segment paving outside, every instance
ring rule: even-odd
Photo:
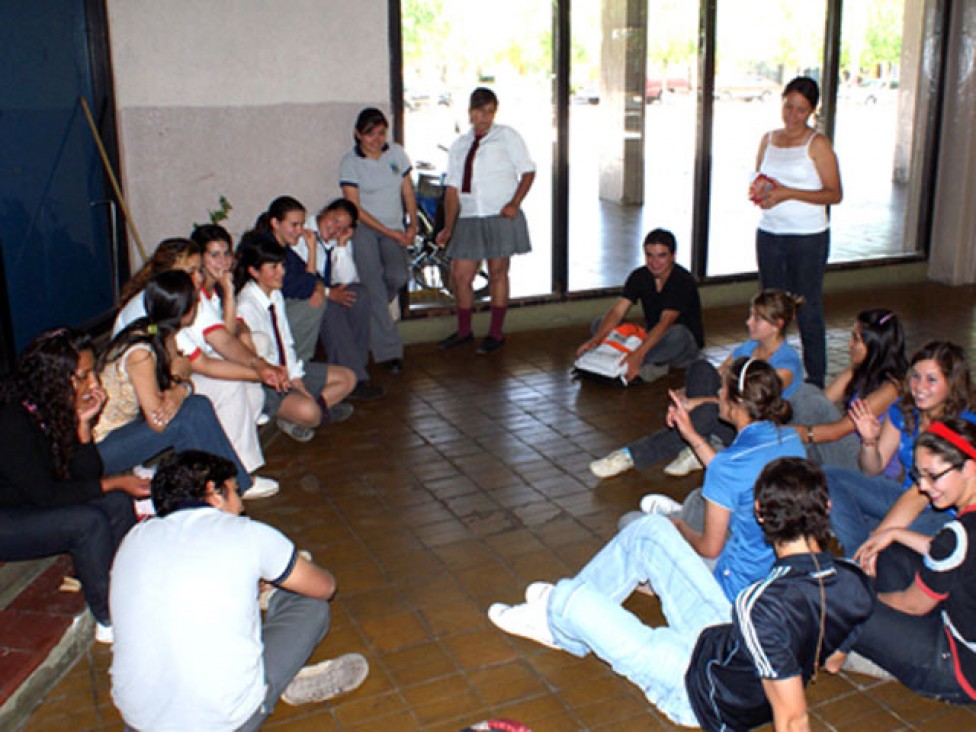
[[[303,446],[279,435],[268,444],[266,473],[282,482],[280,495],[246,506],[253,517],[279,527],[338,577],[332,629],[312,661],[352,651],[364,653],[371,665],[371,676],[360,689],[325,705],[294,707],[280,705],[265,727],[270,730],[422,730],[454,732],[485,718],[509,717],[539,730],[664,730],[673,728],[632,685],[595,658],[579,659],[499,632],[484,614],[492,601],[518,602],[527,582],[572,574],[613,534],[618,516],[635,507],[644,492],[666,492],[679,499],[700,482],[700,473],[679,480],[664,478],[660,465],[600,482],[587,471],[588,462],[661,423],[667,388],[681,386],[680,372],[651,385],[623,389],[575,381],[569,377],[573,349],[586,333],[577,327],[511,334],[505,349],[490,357],[475,356],[472,349],[443,354],[429,344],[408,347],[402,376],[377,375],[389,392],[380,402],[358,403],[354,418]],[[813,730],[976,730],[976,712],[920,698],[896,683],[880,683],[862,676],[822,674],[808,691]],[[974,289],[928,285],[882,289],[828,298],[829,356],[834,372],[846,363],[847,336],[854,314],[864,307],[895,306],[906,322],[910,348],[932,337],[952,338],[972,352],[976,342]],[[122,730],[109,696],[109,649],[94,645],[49,695],[25,725],[32,732]],[[706,311],[709,356],[719,361],[744,335],[745,310],[741,306]],[[627,605],[650,624],[661,622],[658,600],[641,595]]]

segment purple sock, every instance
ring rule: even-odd
[[[458,336],[461,338],[468,336],[472,333],[472,308],[457,308],[458,330]]]
[[[499,341],[503,340],[503,324],[507,311],[507,307],[498,307],[492,306],[490,309],[490,327],[487,335]]]

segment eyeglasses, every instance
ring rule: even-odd
[[[919,485],[923,479],[928,481],[933,484],[949,473],[960,468],[962,466],[952,465],[950,467],[936,474],[926,473],[919,470],[913,466],[908,472],[915,485]]]

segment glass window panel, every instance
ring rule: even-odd
[[[717,8],[717,29],[709,244],[706,275],[717,276],[756,271],[755,233],[760,211],[747,199],[747,186],[755,166],[758,147],[763,133],[782,126],[780,98],[783,85],[797,75],[808,75],[820,82],[824,43],[825,3],[788,0],[719,0]]]
[[[404,108],[404,138],[416,168],[435,174],[446,170],[447,150],[458,134],[468,129],[467,108],[470,92],[477,86],[490,86],[500,98],[496,123],[513,127],[524,137],[538,169],[534,184],[523,205],[532,238],[533,252],[513,258],[511,269],[511,296],[516,298],[551,293],[552,150],[554,137],[552,88],[552,44],[553,6],[548,3],[527,3],[520,0],[495,0],[491,3],[452,2],[448,0],[401,0],[403,51]],[[421,295],[411,301],[426,301]]]
[[[640,244],[648,230],[659,226],[673,230],[678,240],[678,262],[690,265],[696,117],[698,5],[680,0],[648,0],[643,7],[634,0],[605,0],[601,3],[572,3],[569,218],[569,290],[574,291],[620,286],[630,271],[643,262]]]
[[[842,22],[841,71],[837,104],[835,146],[842,165],[844,201],[832,210],[831,262],[843,262],[915,252],[917,245],[915,230],[905,224],[908,210],[918,210],[918,197],[910,194],[913,173],[919,175],[923,166],[911,166],[914,149],[924,137],[915,125],[923,25],[922,3],[899,0],[865,0],[845,4]]]

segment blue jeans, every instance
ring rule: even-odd
[[[868,477],[859,472],[825,465],[824,470],[827,479],[831,503],[830,518],[834,532],[848,557],[852,556],[884,518],[898,499],[906,490],[901,483],[882,476]],[[950,514],[927,507],[909,527],[914,530],[930,536],[935,534],[942,526],[954,517]]]
[[[110,624],[108,600],[109,570],[119,544],[126,533],[135,523],[132,499],[122,491],[112,491],[99,498],[77,505],[37,508],[0,508],[0,561],[17,561],[42,558],[64,553],[70,554],[87,603],[95,619],[102,624]]]
[[[681,536],[671,522],[663,516],[649,515],[626,526],[573,578],[559,581],[549,599],[548,623],[557,646],[581,658],[591,651],[643,690],[648,699],[673,721],[686,726],[698,726],[687,696],[684,679],[698,635],[705,627],[730,622],[730,603],[701,558]],[[621,605],[639,583],[648,582],[660,599],[668,626],[649,628]]]
[[[185,400],[175,416],[162,432],[156,432],[149,427],[141,416],[106,435],[97,445],[102,460],[105,473],[110,475],[123,472],[148,460],[167,449],[182,451],[190,449],[205,451],[232,461],[236,467],[239,489],[242,494],[251,487],[253,481],[243,466],[223,430],[214,412],[211,402],[205,396],[193,395]]]
[[[825,326],[822,301],[822,291],[825,268],[829,253],[830,229],[820,233],[803,235],[780,235],[758,230],[756,239],[758,270],[761,289],[774,288],[781,289],[804,296],[804,303],[797,311],[797,319],[802,345],[804,364],[808,381],[823,389],[825,381],[826,359]]]

